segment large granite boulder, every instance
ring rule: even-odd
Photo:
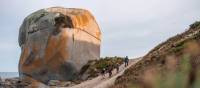
[[[19,35],[19,44],[22,50],[20,59],[19,64],[19,70],[20,78],[25,79],[28,77],[30,77],[36,80],[40,81],[47,84],[49,80],[62,80],[66,81],[75,79],[82,66],[86,64],[90,60],[95,60],[100,58],[100,53],[101,33],[99,27],[91,13],[86,10],[81,9],[69,8],[54,7],[40,10],[33,13],[27,17],[25,19],[23,23],[20,28]]]

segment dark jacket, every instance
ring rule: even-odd
[[[126,57],[124,61],[127,62],[129,62],[129,59]]]

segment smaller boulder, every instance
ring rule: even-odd
[[[60,82],[59,88],[60,87],[67,87],[75,85],[75,84],[69,81],[65,82]]]
[[[48,82],[48,86],[56,86],[60,85],[60,81],[58,80],[51,80]]]
[[[48,82],[48,86],[52,86],[61,87],[67,87],[75,85],[75,83],[68,81],[63,81],[55,80],[51,80]]]

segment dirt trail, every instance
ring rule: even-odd
[[[124,64],[121,65],[119,69],[119,73],[116,72],[116,70],[113,70],[113,75],[110,79],[109,76],[107,73],[104,78],[101,76],[99,76],[90,80],[85,81],[80,84],[70,87],[66,87],[69,88],[107,88],[113,85],[117,77],[122,75],[126,69],[127,69],[136,63],[140,60],[142,59],[140,58],[136,58],[138,59],[134,59],[130,60],[129,64],[130,65],[125,68]]]

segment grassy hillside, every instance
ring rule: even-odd
[[[83,66],[79,75],[81,76],[81,79],[85,80],[96,77],[99,75],[100,75],[101,71],[104,69],[106,69],[111,66],[114,70],[115,65],[118,63],[119,65],[123,64],[123,61],[124,57],[118,57],[114,56],[116,57],[108,57],[102,58],[99,60],[94,60],[90,61],[84,66]]]
[[[200,84],[200,75],[198,71],[200,62],[200,22],[195,22],[194,24],[190,25],[190,29],[181,34],[179,34],[175,36],[160,44],[149,52],[148,54],[144,56],[144,58],[135,65],[130,68],[127,70],[125,72],[122,76],[118,77],[116,81],[114,86],[111,88],[197,88]]]

